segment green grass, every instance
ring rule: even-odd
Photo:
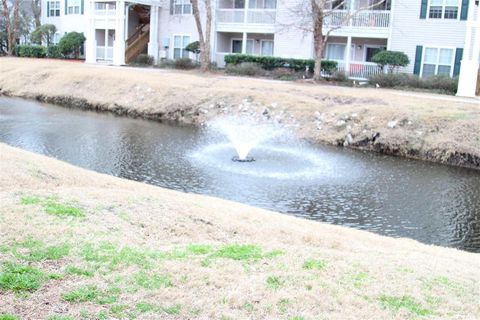
[[[80,287],[62,295],[63,300],[74,303],[85,302],[90,301],[94,301],[99,297],[100,293],[97,287],[93,285],[90,285],[86,286]]]
[[[52,315],[47,318],[47,320],[74,320],[76,319],[72,316],[64,315]]]
[[[22,248],[27,249],[27,252],[19,252],[16,247],[13,250],[13,254],[18,258],[27,261],[33,262],[37,261],[52,260],[58,260],[68,255],[70,251],[70,247],[68,244],[64,244],[53,246],[44,246],[41,242],[35,241],[36,242],[29,241],[29,242],[21,244]]]
[[[42,271],[33,267],[14,263],[5,263],[2,271],[0,274],[0,289],[7,290],[16,291],[14,292],[28,291],[33,292],[39,288],[46,277]]]
[[[141,303],[137,303],[135,307],[138,311],[143,313],[155,311],[158,308],[154,305],[149,303],[143,302],[139,302]]]
[[[171,306],[162,308],[162,311],[170,315],[176,315],[180,314],[181,309],[181,305],[180,304],[176,304]]]
[[[63,217],[84,217],[85,215],[82,209],[78,207],[74,206],[70,204],[61,203],[57,201],[52,199],[48,199],[47,201],[43,203],[43,207],[46,213],[52,215]]]
[[[84,269],[73,266],[67,266],[65,270],[65,273],[72,275],[82,276],[87,277],[92,277],[94,274],[94,272],[89,270]]]
[[[302,316],[292,316],[294,317],[289,317],[288,320],[304,320],[306,319]]]
[[[85,261],[107,266],[111,269],[115,268],[121,265],[126,266],[136,265],[142,268],[149,268],[154,260],[160,258],[160,254],[156,254],[145,250],[135,248],[127,247],[120,248],[108,242],[103,242],[97,245],[87,244],[81,250],[81,255]]]
[[[110,312],[115,318],[119,319],[123,319],[125,318],[124,313],[125,310],[128,309],[128,305],[121,304],[123,305],[115,305],[110,308]]]
[[[215,252],[214,257],[220,258],[224,258],[236,260],[258,260],[263,258],[262,250],[259,246],[253,245],[243,245],[234,244],[230,245],[225,245],[221,247]]]
[[[325,261],[321,260],[308,259],[310,260],[306,260],[303,265],[303,269],[308,270],[323,270],[326,268],[327,264]]]
[[[180,314],[182,306],[180,304],[176,304],[171,306],[165,307],[158,306],[150,303],[145,302],[141,302],[136,304],[135,309],[139,312],[143,313],[152,312],[162,312],[166,313],[170,315],[176,315]]]
[[[388,296],[384,295],[379,298],[380,303],[383,307],[392,310],[396,312],[401,309],[405,309],[409,311],[409,312],[418,316],[428,316],[434,313],[430,310],[425,308],[419,303],[415,301],[412,297],[408,296],[403,296],[399,297],[395,296]]]
[[[360,272],[353,274],[350,279],[351,279],[352,283],[355,288],[360,288],[366,284],[370,279],[370,275],[368,273],[364,272]]]
[[[288,306],[290,303],[290,301],[288,299],[284,298],[277,303],[277,307],[280,313],[286,313],[288,308]]]
[[[186,251],[195,255],[204,255],[210,253],[212,250],[212,246],[209,245],[194,244],[187,246]]]
[[[35,196],[25,196],[20,199],[20,203],[23,205],[41,205],[44,210],[47,214],[53,215],[61,217],[84,217],[85,215],[83,209],[71,203],[67,203],[61,202],[54,197],[43,198]]]
[[[19,318],[13,315],[7,314],[0,314],[0,320],[19,320]]]
[[[154,273],[150,274],[144,271],[141,271],[134,275],[135,284],[143,288],[148,289],[157,289],[171,287],[174,285],[168,275],[161,275]]]
[[[42,201],[42,199],[38,197],[34,196],[25,196],[20,199],[20,203],[23,205],[29,205],[40,204]]]
[[[284,285],[284,279],[283,281],[280,277],[274,276],[269,276],[266,281],[266,284],[268,288],[276,290],[277,289],[278,289]]]

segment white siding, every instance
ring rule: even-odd
[[[413,73],[415,58],[416,45],[428,46],[462,48],[464,47],[466,28],[466,22],[458,20],[438,19],[420,19],[421,0],[402,0],[404,1],[393,0],[393,23],[390,44],[390,50],[401,51],[408,55],[411,63],[405,70],[406,72]]]

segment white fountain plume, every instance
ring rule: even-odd
[[[237,152],[238,160],[243,161],[247,160],[250,153],[256,146],[283,135],[284,131],[280,128],[270,123],[259,123],[254,120],[247,118],[242,118],[226,117],[215,120],[209,124],[209,127],[227,137],[230,142]]]

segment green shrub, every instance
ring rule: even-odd
[[[197,55],[201,52],[200,47],[200,43],[198,40],[187,45],[185,48],[186,51],[191,52]]]
[[[379,67],[383,70],[387,65],[389,73],[393,73],[397,69],[400,67],[404,67],[409,65],[410,61],[408,57],[405,53],[397,51],[391,51],[385,50],[379,52],[372,57],[372,62],[377,63]]]
[[[36,45],[17,45],[16,48],[17,56],[22,57],[27,57],[42,58],[46,56],[47,54],[47,50],[44,46]]]
[[[230,74],[246,76],[257,76],[262,75],[266,72],[261,68],[259,64],[255,63],[247,62],[243,62],[243,63],[236,65],[227,65],[225,71]]]
[[[187,58],[181,58],[176,60],[175,59],[175,64],[174,64],[176,69],[187,70],[193,69],[197,67],[197,66],[191,59]]]
[[[148,55],[149,54],[139,54],[134,60],[134,64],[139,65],[153,65],[154,61],[154,59],[153,57]]]
[[[80,54],[80,50],[84,43],[86,39],[83,33],[71,32],[64,35],[60,40],[58,45],[62,54],[66,57],[70,57],[77,58]]]
[[[174,69],[175,67],[175,60],[169,59],[161,59],[159,63],[156,66],[156,67],[161,68],[170,69]]]
[[[408,74],[378,74],[370,77],[369,80],[370,84],[374,85],[378,84],[380,87],[389,88],[408,88],[430,90],[438,91],[438,92],[450,94],[455,94],[458,87],[458,78],[451,78],[447,76],[434,76],[426,78],[421,78],[416,75]]]
[[[263,56],[259,56],[239,54],[230,54],[225,56],[224,60],[227,65],[238,65],[242,63],[256,63],[262,68],[266,70],[273,70],[279,68],[288,68],[298,72],[308,70],[309,72],[313,72],[315,62],[311,59],[295,59],[275,57]],[[337,61],[324,60],[322,63],[322,69],[324,72],[331,73],[336,70],[337,66]]]
[[[63,56],[58,45],[51,45],[46,48],[47,50],[47,54],[48,58],[63,58]]]

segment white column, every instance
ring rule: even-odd
[[[85,4],[85,14],[87,21],[87,26],[85,46],[85,58],[86,63],[96,63],[96,42],[95,35],[96,37],[95,28],[95,23],[94,19],[95,15],[94,7],[95,3],[93,1],[87,0]]]
[[[148,48],[148,55],[152,56],[154,59],[155,63],[159,62],[158,61],[159,54],[158,33],[158,27],[159,18],[158,20],[159,7],[157,6],[153,6],[151,7],[150,16],[150,28]]]
[[[470,1],[469,7],[466,36],[462,60],[461,63],[457,96],[471,97],[475,97],[476,93],[477,81],[479,67],[480,45],[480,6],[475,5],[475,1]]]
[[[124,41],[125,33],[125,1],[121,0],[116,2],[116,7],[115,30],[115,38],[113,52],[113,65],[125,65],[125,39]]]
[[[247,38],[248,40],[247,35],[249,35],[245,32],[243,33],[242,48],[242,54],[246,54],[247,52]]]
[[[345,53],[345,59],[344,57],[345,65],[345,71],[347,76],[351,75],[350,74],[350,60],[351,54],[352,38],[353,37],[349,36],[347,38],[347,43]]]

